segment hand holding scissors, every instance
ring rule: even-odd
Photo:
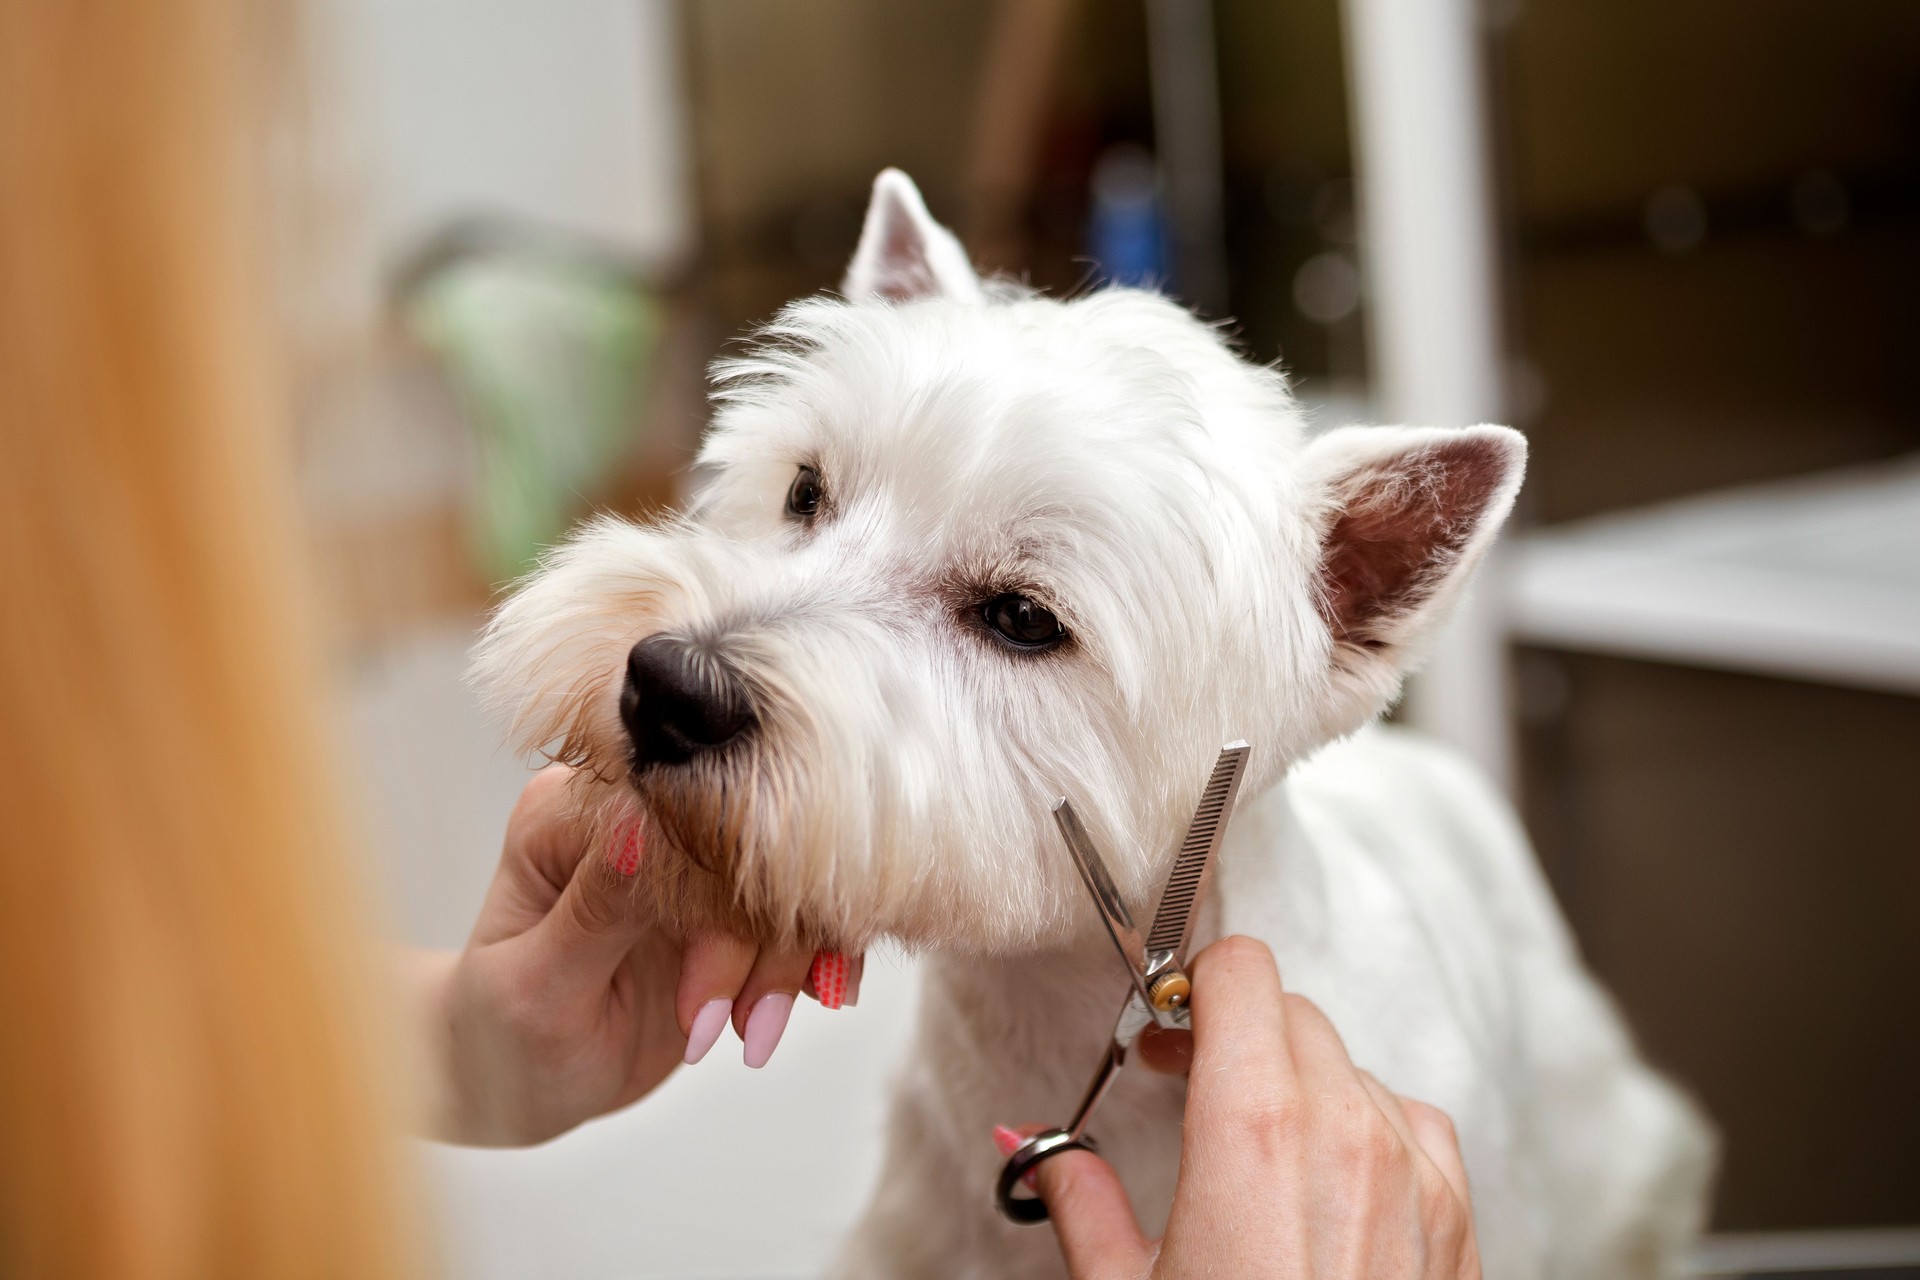
[[[1037,1176],[1072,1280],[1172,1280],[1177,1277],[1307,1275],[1336,1280],[1391,1276],[1414,1280],[1480,1280],[1480,1266],[1467,1176],[1452,1126],[1439,1109],[1394,1094],[1353,1063],[1334,1027],[1310,1000],[1284,990],[1271,952],[1253,938],[1227,937],[1202,950],[1191,962],[1196,988],[1204,994],[1192,1011],[1192,1068],[1185,1107],[1178,1183],[1162,1240],[1145,1236],[1115,1170],[1092,1151],[1071,1151],[1038,1167]]]

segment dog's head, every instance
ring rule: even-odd
[[[916,944],[1001,951],[1050,944],[1087,921],[1082,892],[1048,814],[1053,796],[1069,794],[1111,858],[1120,889],[1141,902],[1160,878],[1221,742],[1244,736],[1255,748],[1247,795],[1304,753],[1376,716],[1506,513],[1521,477],[1524,443],[1509,430],[1344,429],[1309,440],[1280,374],[1239,361],[1212,330],[1160,296],[1119,288],[1063,302],[981,280],[902,174],[881,174],[841,299],[814,299],[787,308],[748,355],[716,369],[718,414],[700,460],[708,480],[688,515],[649,527],[601,519],[557,550],[494,618],[477,652],[476,676],[526,744],[582,766],[582,802],[607,825],[638,817],[647,825],[649,889],[678,917],[854,952],[882,933]]]

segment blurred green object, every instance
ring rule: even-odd
[[[473,251],[438,266],[413,293],[407,313],[414,331],[437,355],[477,434],[479,475],[470,527],[475,562],[491,583],[506,582],[528,570],[539,552],[559,539],[587,500],[603,489],[613,467],[632,450],[643,427],[637,413],[662,325],[660,305],[644,286],[620,270],[548,252],[496,249]]]

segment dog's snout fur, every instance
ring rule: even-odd
[[[629,652],[619,710],[631,743],[633,768],[637,771],[652,765],[683,764],[700,751],[720,747],[751,731],[755,722],[750,696],[734,669],[710,647],[669,633],[656,633],[636,643]]]

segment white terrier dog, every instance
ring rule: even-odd
[[[638,817],[647,827],[646,890],[671,920],[856,955],[885,936],[930,953],[918,1046],[900,1077],[881,1187],[838,1268],[858,1277],[1058,1275],[1052,1234],[1004,1224],[991,1207],[995,1122],[1063,1120],[1104,1044],[1125,982],[1049,813],[1052,797],[1070,794],[1143,919],[1222,742],[1247,738],[1253,757],[1196,938],[1248,932],[1272,946],[1288,984],[1325,1008],[1360,1066],[1455,1118],[1470,1174],[1488,1278],[1668,1275],[1701,1221],[1712,1143],[1690,1106],[1640,1062],[1607,999],[1583,970],[1515,820],[1481,778],[1433,745],[1368,725],[1396,695],[1406,668],[1497,532],[1522,478],[1525,442],[1510,429],[1347,428],[1310,438],[1280,374],[1239,361],[1214,331],[1160,296],[1117,288],[1062,302],[980,278],[901,173],[882,173],[843,293],[789,306],[748,356],[717,367],[717,417],[700,459],[710,477],[689,515],[649,527],[601,519],[558,550],[493,620],[477,652],[476,677],[524,742],[581,766],[579,800],[607,830]],[[1095,1128],[1149,1229],[1164,1220],[1177,1167],[1184,1081],[1124,1072]]]

